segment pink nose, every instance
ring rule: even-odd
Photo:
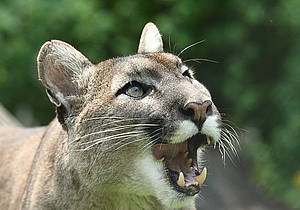
[[[212,102],[209,100],[207,100],[202,103],[191,102],[187,104],[184,108],[184,110],[190,113],[194,118],[194,120],[201,121],[203,122],[208,116],[212,115]]]

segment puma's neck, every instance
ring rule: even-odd
[[[47,155],[39,152],[35,155],[34,162],[28,184],[33,186],[35,188],[40,188],[40,194],[35,194],[28,190],[24,193],[24,200],[23,209],[34,209],[39,200],[43,200],[43,203],[37,204],[46,208],[66,209],[109,209],[161,209],[163,208],[157,199],[151,196],[138,196],[126,191],[126,189],[120,189],[116,186],[112,187],[105,183],[100,185],[98,184],[93,186],[93,182],[87,184],[85,179],[84,182],[79,176],[80,173],[72,166],[72,162],[69,155],[67,134],[58,121],[56,117],[47,128],[39,146],[39,151],[48,151]],[[46,172],[47,178],[44,177],[41,171]],[[32,178],[34,174],[36,175],[34,179]]]

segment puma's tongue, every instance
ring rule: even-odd
[[[155,144],[152,148],[153,155],[154,155],[157,160],[161,160],[163,157],[165,160],[169,160],[175,158],[176,158],[177,155],[181,154],[185,154],[188,150],[187,145],[187,141],[184,142],[176,144]]]
[[[202,185],[206,177],[206,172],[203,178],[203,174],[198,171],[197,166],[197,149],[189,145],[189,140],[181,143],[175,144],[155,144],[152,148],[152,152],[155,158],[159,161],[164,161],[165,165],[173,174],[172,176],[177,176],[172,179],[176,179],[176,183],[181,187],[185,188],[189,188],[192,186],[197,186]],[[201,179],[200,177],[201,174]]]
[[[157,144],[152,147],[152,151],[154,156],[157,160],[164,161],[166,162],[166,167],[173,171],[179,172],[184,171],[188,171],[187,160],[188,149],[187,146],[187,142],[182,142],[184,143],[174,144]]]

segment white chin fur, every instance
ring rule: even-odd
[[[202,126],[201,133],[211,137],[216,141],[218,141],[220,138],[220,128],[218,128],[217,116],[209,116],[205,121]]]
[[[146,153],[144,153],[138,157],[135,162],[135,166],[141,180],[139,180],[143,185],[143,193],[149,194],[155,196],[159,200],[167,207],[176,208],[180,208],[186,206],[192,202],[194,198],[193,196],[186,196],[172,189],[170,185],[162,163],[156,161],[150,151]]]
[[[175,132],[169,140],[173,143],[180,143],[190,138],[199,132],[198,128],[197,127],[193,122],[189,120],[184,120],[186,121],[181,122]]]

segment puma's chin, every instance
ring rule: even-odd
[[[206,168],[197,164],[202,162],[201,154],[203,148],[210,144],[215,144],[218,139],[219,131],[217,124],[213,122],[217,119],[211,118],[202,128],[201,132],[199,132],[197,127],[190,121],[184,121],[179,125],[172,138],[169,139],[168,143],[158,143],[152,146],[152,151],[138,157],[136,162],[138,170],[141,174],[145,185],[146,191],[153,195],[154,194],[163,204],[177,208],[185,206],[192,201],[194,197],[199,191],[206,178]]]
[[[186,206],[193,201],[194,196],[188,196],[183,193],[179,192],[172,187],[167,177],[166,173],[165,168],[162,163],[158,162],[151,153],[147,153],[137,158],[136,162],[136,166],[138,173],[140,173],[141,180],[143,189],[143,193],[146,195],[150,195],[155,196],[157,200],[158,200],[164,205],[173,208],[180,208]]]

